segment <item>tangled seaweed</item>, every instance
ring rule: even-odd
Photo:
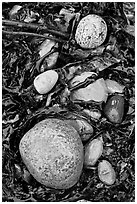
[[[3,129],[2,146],[2,162],[3,178],[2,182],[3,198],[3,202],[36,202],[40,201],[53,202],[75,202],[81,200],[85,201],[104,202],[133,202],[135,198],[135,100],[135,38],[134,34],[135,18],[135,3],[89,2],[65,2],[61,2],[50,3],[52,2],[27,3],[3,2],[2,14],[3,18],[2,61],[2,92],[3,98],[2,102],[3,120],[2,131]],[[66,190],[60,190],[50,189],[40,184],[30,175],[22,161],[19,152],[19,144],[20,140],[26,132],[38,122],[47,117],[55,117],[68,119],[68,114],[74,111],[77,116],[81,111],[81,106],[88,109],[90,106],[101,109],[99,104],[72,103],[69,99],[66,84],[73,74],[73,69],[69,68],[80,64],[86,70],[92,66],[99,73],[98,77],[109,78],[116,80],[126,86],[125,95],[128,105],[128,110],[123,122],[115,125],[102,118],[99,121],[91,120],[95,130],[94,138],[101,134],[105,145],[104,152],[100,159],[107,159],[114,166],[116,173],[116,181],[112,186],[108,186],[100,182],[97,173],[97,163],[93,169],[84,169],[78,183],[70,189]],[[38,63],[39,58],[37,48],[44,38],[44,32],[52,33],[52,39],[59,42],[59,57],[54,68],[59,74],[60,78],[59,84],[55,87],[49,95],[39,96],[32,87],[33,81],[40,71],[40,66],[42,62]],[[79,19],[87,15],[93,13],[101,16],[106,20],[108,27],[108,33],[107,38],[103,45],[94,50],[81,50],[74,40],[74,35]],[[63,18],[58,15],[62,8],[74,10],[76,14],[75,18],[64,22]],[[18,5],[22,7],[16,14],[11,17],[10,12],[14,5]],[[66,101],[61,101],[62,95],[62,93]],[[54,21],[57,17],[61,21]],[[25,20],[31,22],[26,25]],[[84,82],[83,86],[89,82]],[[100,70],[97,70],[99,66]]]

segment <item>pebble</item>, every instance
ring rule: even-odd
[[[71,100],[74,101],[76,100],[81,101],[88,102],[92,101],[99,102],[104,102],[102,101],[106,102],[107,100],[108,94],[106,84],[103,78],[101,78],[99,79],[94,82],[83,88],[81,88],[72,92],[70,96],[71,96]]]
[[[101,112],[100,111],[95,109],[91,110],[87,109],[84,109],[83,112],[90,117],[96,120],[99,120],[101,117]]]
[[[99,163],[98,168],[98,175],[100,180],[104,183],[108,185],[110,185],[114,184],[114,183],[116,179],[116,175],[114,170],[111,164],[106,160],[103,160]]]
[[[55,46],[58,47],[58,43],[55,42],[55,41],[48,39],[44,40],[44,41],[39,47],[39,49],[38,47],[40,57],[44,57],[43,56],[51,51],[51,48],[52,50]],[[52,37],[51,34],[50,36]],[[45,35],[47,35],[46,33]]]
[[[109,95],[110,94],[112,94],[116,92],[119,93],[123,93],[124,89],[124,86],[121,85],[117,82],[113,80],[108,79],[106,80],[105,80],[107,87]]]
[[[41,94],[46,94],[51,91],[51,90],[55,85],[58,79],[58,73],[56,71],[52,70],[48,70],[48,71],[42,73],[37,76],[34,80],[34,86],[38,93]]]
[[[51,188],[60,189],[67,189],[71,187],[77,183],[79,179],[82,172],[83,164],[84,157],[83,146],[82,142],[78,133],[74,128],[62,120],[57,119],[53,118],[51,119],[46,119],[38,123],[25,134],[22,138],[19,145],[19,150],[23,161],[31,175],[39,182],[47,187]]]
[[[105,41],[107,34],[107,25],[103,18],[99,16],[94,14],[90,14],[81,19],[77,27],[75,37],[76,42],[83,48],[88,49],[95,48],[99,46]]]
[[[87,168],[91,166],[94,166],[96,163],[98,159],[99,159],[103,152],[103,142],[102,137],[97,137],[99,138],[90,141],[85,147],[85,155],[84,164],[86,167]]]
[[[116,96],[112,96],[107,102],[104,108],[104,113],[110,122],[115,123],[121,123],[123,119],[124,113],[124,97],[120,95],[114,95]]]
[[[40,59],[41,58],[45,55],[49,53],[49,52],[55,48],[58,48],[58,43],[55,42],[55,41],[48,39],[47,39],[39,46],[38,50],[39,50]],[[52,69],[56,64],[59,54],[59,52],[57,51],[55,51],[44,59],[40,69],[41,71],[45,70],[44,71],[48,69]],[[50,35],[51,37],[53,36],[51,35]],[[46,33],[45,35],[47,35]]]

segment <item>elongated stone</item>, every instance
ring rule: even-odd
[[[104,108],[104,112],[109,121],[113,123],[121,123],[123,119],[124,113],[124,107],[125,103],[124,101],[124,97],[120,95],[114,95],[116,96],[112,96],[107,102]]]
[[[114,170],[112,166],[108,161],[104,160],[103,160],[99,163],[98,168],[98,175],[100,180],[104,183],[108,185],[112,185],[115,181],[116,179],[116,175]]]
[[[40,69],[41,71],[41,72],[46,70],[48,69],[52,69],[55,65],[57,61],[59,54],[59,53],[60,52],[56,51],[54,52],[48,56],[44,58],[43,62]],[[58,43],[56,43],[56,42],[52,40],[47,39],[39,46],[38,51],[39,49],[39,54],[41,58],[45,55],[48,54],[48,53],[56,48],[58,48]],[[50,36],[52,37],[51,34]]]
[[[99,120],[101,117],[101,112],[100,111],[95,109],[91,110],[87,109],[85,109],[81,112],[83,112],[88,116],[96,120]]]
[[[103,150],[103,141],[101,137],[98,138],[93,140],[89,142],[85,148],[85,155],[84,164],[87,168],[91,166],[94,166],[99,158],[102,154]]]

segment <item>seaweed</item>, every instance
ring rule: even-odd
[[[2,2],[3,27],[2,44],[2,117],[3,121],[2,128],[2,178],[3,202],[36,202],[40,201],[53,202],[73,202],[82,201],[105,202],[135,202],[135,94],[135,37],[133,32],[135,25],[135,3],[125,2],[126,3],[100,2],[21,2]],[[49,117],[67,118],[71,112],[80,115],[82,108],[99,108],[99,105],[94,103],[88,104],[75,104],[70,101],[67,86],[68,79],[75,75],[70,68],[70,67],[80,66],[84,69],[88,69],[95,70],[99,77],[114,79],[126,86],[125,97],[128,103],[128,108],[124,120],[121,124],[112,124],[103,117],[97,122],[91,119],[90,122],[94,125],[95,131],[94,138],[102,133],[104,144],[104,152],[99,160],[106,159],[112,164],[116,172],[116,181],[111,187],[104,184],[99,180],[97,170],[98,161],[93,169],[83,169],[79,182],[74,186],[67,190],[59,190],[47,188],[36,181],[29,173],[21,159],[19,151],[19,144],[20,140],[26,132],[38,122]],[[50,95],[39,96],[32,86],[34,78],[38,75],[42,61],[39,63],[39,57],[37,51],[38,44],[45,39],[43,35],[45,31],[52,33],[53,39],[59,41],[59,57],[55,69],[59,74],[60,78],[59,83],[56,87],[52,89]],[[83,50],[75,43],[74,36],[76,27],[80,19],[85,16],[93,13],[102,16],[106,21],[108,28],[108,35],[103,45],[99,48],[95,50]],[[63,17],[58,14],[62,8],[69,9],[75,13],[75,18],[70,21],[68,27],[64,27]],[[14,5],[20,5],[21,9],[12,17],[9,14]],[[24,19],[29,16],[31,22],[26,25]],[[63,92],[66,102],[61,102]],[[56,18],[60,19],[59,23],[55,23]],[[35,12],[33,18],[30,12]],[[99,65],[101,69],[97,69]],[[83,82],[82,86],[86,85]]]

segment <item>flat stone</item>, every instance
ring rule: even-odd
[[[71,93],[71,100],[74,101],[78,101],[76,100],[81,101],[88,102],[92,101],[99,102],[104,102],[102,101],[106,102],[108,95],[106,84],[103,78],[101,78],[99,79],[94,82],[90,84],[86,87],[85,88],[81,88]]]

